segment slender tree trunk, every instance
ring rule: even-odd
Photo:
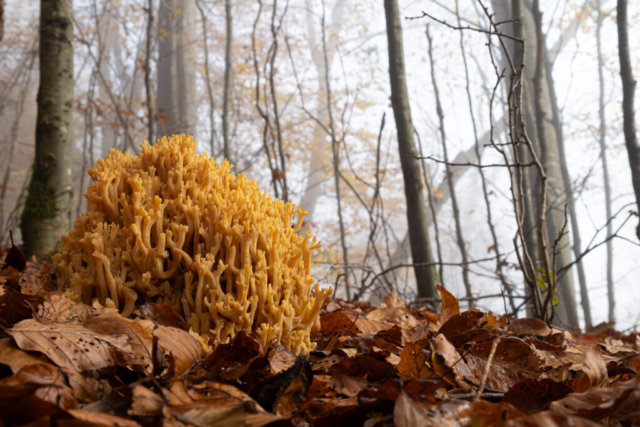
[[[606,150],[606,121],[604,97],[605,96],[604,63],[602,48],[602,24],[604,17],[600,0],[596,0],[597,15],[596,30],[597,51],[598,63],[599,91],[599,137],[600,153],[603,171],[603,178],[605,197],[605,208],[607,225],[606,229],[607,271],[606,269],[608,297],[608,319],[610,322],[615,321],[615,301],[613,277],[613,245],[612,236],[613,232],[612,217],[612,202],[610,181]]]
[[[403,172],[407,211],[408,226],[412,257],[418,288],[418,296],[423,297],[436,297],[436,291],[437,271],[435,267],[429,236],[427,210],[424,198],[424,190],[420,174],[420,167],[414,139],[414,132],[406,83],[403,46],[403,37],[397,0],[384,0],[389,57],[389,68],[391,87],[391,98],[396,124],[400,158]]]
[[[7,189],[9,185],[15,151],[18,140],[18,132],[20,123],[24,110],[24,104],[30,89],[30,84],[32,72],[35,60],[35,55],[31,54],[31,57],[25,73],[25,79],[17,100],[14,118],[10,132],[9,149],[7,157],[7,166],[4,173],[0,193],[0,230],[3,230],[4,222],[5,201]]]
[[[4,15],[5,5],[5,0],[0,0],[0,40],[1,42],[4,34],[4,23],[5,19]]]
[[[149,144],[154,143],[153,137],[154,133],[154,112],[151,85],[151,58],[153,26],[153,0],[148,0],[147,6],[148,10],[146,40],[145,63],[144,75],[146,96],[147,112],[148,117],[147,130],[147,139]]]
[[[542,15],[539,9],[537,0],[535,0],[531,8],[526,9],[525,22],[525,39],[533,41],[533,49],[528,49],[526,62],[534,65],[532,73],[524,73],[532,89],[529,100],[525,100],[525,109],[531,109],[530,113],[534,120],[536,133],[532,139],[536,152],[543,166],[546,179],[546,226],[548,255],[552,262],[550,268],[552,272],[572,262],[571,249],[566,222],[565,207],[568,206],[566,186],[564,182],[560,158],[560,151],[556,131],[553,125],[553,117],[554,109],[551,102],[545,64],[546,43],[542,27]],[[557,317],[559,324],[574,327],[579,327],[572,271],[568,270],[564,275],[552,279],[548,270],[544,272],[549,282],[556,282],[558,293]],[[541,207],[537,205],[538,213]]]
[[[578,222],[572,182],[567,163],[567,157],[564,144],[564,140],[558,102],[555,90],[555,86],[553,76],[553,64],[550,60],[548,50],[545,59],[546,75],[548,88],[550,96],[553,116],[553,124],[555,131],[558,144],[560,164],[568,207],[570,221],[573,240],[572,247],[575,259],[579,259],[582,254],[581,234]],[[586,326],[592,324],[592,320],[586,275],[583,262],[579,260],[576,265],[580,289],[581,303]]]
[[[526,247],[533,264],[536,269],[540,267],[540,242],[536,234],[537,224],[535,207],[533,202],[531,178],[527,167],[516,168],[516,179],[519,184],[520,197],[522,201],[521,206],[521,226],[523,230]],[[512,6],[511,15],[504,14],[514,20],[513,31],[515,37],[525,39],[524,22],[524,14],[522,0],[512,0]],[[513,53],[513,60],[516,67],[525,67],[526,59],[523,55],[523,47],[518,43],[512,43]],[[525,107],[530,98],[525,96],[518,108],[524,108],[524,112],[515,111],[513,115],[525,114],[527,127],[530,131],[535,130],[530,113]],[[530,155],[527,151],[524,143],[519,143],[516,151],[519,163],[526,163],[530,161]],[[525,285],[525,295],[536,300],[529,286]],[[531,305],[527,305],[527,314],[530,318],[534,315]],[[526,80],[518,83],[523,86],[526,94],[528,85]],[[519,122],[519,117],[510,117],[511,123]],[[532,271],[528,274],[536,275],[537,271]]]
[[[193,51],[193,41],[195,37],[195,0],[161,0],[158,15],[158,30],[159,38],[158,59],[157,100],[158,117],[156,135],[161,136],[181,133],[191,135],[195,133],[197,125],[195,83],[195,63]]]
[[[431,69],[431,78],[435,97],[436,109],[439,121],[439,128],[444,157],[446,177],[450,189],[452,206],[456,232],[456,240],[462,259],[462,275],[467,297],[469,300],[469,308],[473,308],[475,303],[472,297],[473,294],[468,273],[469,263],[466,247],[462,233],[462,227],[460,217],[460,212],[454,185],[453,184],[453,174],[448,155],[446,136],[444,125],[444,114],[441,105],[438,87],[435,74],[435,61],[433,56],[432,41],[429,31],[429,26],[427,25],[426,30],[426,34],[428,42],[428,51]]]
[[[231,151],[229,131],[229,116],[231,109],[231,99],[233,83],[233,61],[232,57],[233,53],[233,27],[232,0],[225,0],[226,34],[225,67],[225,77],[224,86],[223,109],[222,119],[223,135],[223,150],[225,158],[231,161]]]
[[[200,0],[196,0],[196,5],[201,15],[204,47],[204,77],[207,87],[207,92],[209,100],[209,111],[210,133],[210,156],[217,156],[215,121],[215,99],[213,93],[213,89],[210,74],[209,53],[207,27],[207,20],[203,9],[200,3]]]
[[[623,114],[625,142],[631,170],[632,181],[637,203],[640,210],[640,148],[636,133],[634,98],[636,86],[636,82],[633,75],[629,47],[627,5],[627,0],[617,0],[617,23],[619,50],[620,72],[623,90]],[[640,240],[640,223],[636,229],[637,236]]]
[[[326,127],[329,121],[328,113],[326,80],[331,77],[325,74],[330,73],[332,61],[336,50],[342,23],[345,17],[344,9],[347,2],[343,0],[336,0],[331,15],[331,22],[328,28],[324,30],[326,34],[326,56],[317,39],[314,26],[314,17],[312,5],[310,0],[305,0],[309,46],[318,78],[318,88],[316,98],[317,102],[316,119]],[[313,132],[313,143],[310,148],[309,162],[305,190],[301,198],[300,204],[308,211],[308,221],[304,223],[301,232],[305,232],[311,225],[319,197],[323,194],[323,184],[327,180],[329,160],[326,139],[326,132],[320,124],[316,123]],[[329,63],[325,65],[325,55]]]
[[[73,151],[73,93],[74,87],[73,64],[73,15],[72,0],[42,0],[40,15],[40,82],[37,99],[38,108],[36,127],[34,168],[20,224],[26,253],[40,256],[44,253],[55,249],[62,235],[68,231],[72,192],[70,155]]]

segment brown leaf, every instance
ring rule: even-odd
[[[80,372],[87,370],[96,370],[115,365],[128,367],[134,370],[150,372],[152,367],[151,362],[150,350],[145,344],[144,340],[128,327],[124,320],[113,315],[91,318],[90,325],[94,330],[82,325],[68,324],[46,325],[32,319],[25,320],[19,323],[13,328],[7,331],[14,338],[21,349],[40,352],[46,355],[57,365],[64,368],[71,368]],[[153,324],[147,321],[139,321],[148,323],[152,329]]]
[[[244,402],[232,407],[222,407],[219,405],[213,405],[207,401],[179,406],[165,407],[162,413],[169,418],[174,418],[180,421],[199,427],[216,427],[241,426],[260,427],[282,419],[282,417],[264,412],[255,402]]]
[[[386,307],[384,308],[379,308],[370,312],[366,316],[367,319],[377,321],[382,321],[399,325],[408,328],[413,328],[419,325],[418,321],[415,318],[407,309],[399,307]]]
[[[332,386],[333,390],[348,397],[353,397],[357,396],[359,392],[370,386],[369,382],[363,379],[358,378],[337,373],[333,373],[331,377],[332,381]]]
[[[159,304],[150,302],[145,304],[139,308],[140,313],[141,313],[152,321],[157,325],[177,328],[188,332],[188,327],[186,322],[181,315],[179,315],[169,304]]]
[[[148,417],[149,416],[160,416],[165,403],[164,399],[160,396],[147,388],[137,383],[132,390],[133,395],[131,409],[127,412],[131,415]]]
[[[203,368],[210,372],[217,374],[224,374],[225,378],[230,379],[236,379],[243,375],[250,361],[254,358],[262,354],[262,348],[259,342],[256,338],[241,331],[236,335],[231,343],[227,344],[219,344],[211,354],[205,358],[202,364]]]
[[[442,322],[437,334],[442,334],[448,339],[454,336],[459,336],[475,328],[479,327],[479,320],[483,317],[483,313],[477,310],[470,310],[462,313],[458,313],[450,316],[444,324]]]
[[[383,301],[380,305],[380,307],[393,307],[404,308],[405,306],[405,302],[398,297],[398,293],[394,291],[392,291],[384,297]]]
[[[50,265],[40,262],[33,262],[29,261],[21,275],[18,283],[22,292],[31,295],[42,295],[46,292],[55,289],[55,284],[52,278],[51,273],[52,269]]]
[[[296,356],[293,352],[285,350],[281,345],[276,350],[275,354],[271,358],[269,362],[270,364],[272,373],[276,374],[280,372],[284,371],[290,368],[295,364],[296,360]]]
[[[58,368],[50,364],[31,364],[23,367],[15,374],[0,381],[0,400],[5,400],[14,399],[20,396],[32,395],[38,398],[56,405],[64,409],[74,408],[76,403],[70,388],[66,386],[64,379]]]
[[[456,298],[448,291],[441,285],[437,285],[437,291],[442,301],[442,308],[439,319],[439,324],[441,325],[445,323],[450,317],[456,314],[460,313],[460,309],[459,304]]]
[[[458,353],[453,345],[447,341],[443,334],[438,334],[431,343],[433,349],[432,362],[434,371],[446,381],[451,384],[463,390],[470,390],[470,384],[479,384],[479,380],[473,374],[465,362]]]
[[[502,401],[510,404],[522,412],[527,413],[546,409],[553,402],[561,399],[573,391],[571,388],[564,384],[555,382],[549,379],[539,380],[532,378],[528,378],[516,384],[507,391],[503,397]]]
[[[32,318],[39,305],[45,300],[41,297],[36,295],[27,295],[10,288],[4,286],[0,286],[0,319],[6,322],[7,324],[12,325],[26,319]]]
[[[13,339],[8,337],[6,338],[0,339],[0,364],[8,365],[12,372],[16,373],[25,366],[33,364],[46,364],[49,360],[45,357],[41,355],[27,352],[22,350],[17,347]]]
[[[550,427],[598,427],[602,425],[583,418],[568,415],[553,411],[542,411],[544,412],[535,413],[524,419],[517,420],[514,425],[520,427],[537,427],[541,426]]]
[[[600,346],[596,345],[588,350],[585,354],[585,359],[583,363],[583,372],[576,377],[572,383],[573,390],[579,393],[584,392],[591,387],[601,387],[607,385],[608,381],[608,377],[607,366],[604,360]]]
[[[125,419],[111,414],[90,411],[78,409],[73,409],[68,411],[75,419],[87,422],[93,425],[125,427],[140,427],[140,424],[132,420]]]
[[[423,409],[416,405],[414,401],[403,393],[401,393],[397,399],[394,406],[393,416],[394,426],[400,427],[428,426],[433,424],[427,418],[426,413]]]
[[[595,421],[599,421],[614,416],[619,420],[631,419],[637,421],[640,404],[640,392],[637,387],[640,383],[640,377],[630,381],[617,383],[609,387],[592,388],[583,393],[571,393],[564,398],[551,404],[550,409],[556,411],[569,415],[575,415]]]
[[[3,270],[8,267],[11,267],[21,272],[26,268],[27,261],[26,257],[22,251],[15,245],[12,232],[13,231],[9,230],[11,243],[11,247],[6,256],[2,267],[0,270]]]
[[[393,368],[386,363],[366,355],[362,355],[355,358],[347,358],[332,366],[329,370],[330,373],[337,373],[350,376],[360,377],[376,381],[380,381],[394,374]]]
[[[429,349],[430,347],[430,340],[422,340],[414,343],[407,343],[400,353],[400,360],[397,366],[397,370],[401,377],[423,379],[436,377],[435,373],[427,363],[430,355]]]
[[[512,321],[508,328],[509,331],[518,336],[532,335],[543,336],[547,336],[551,334],[551,330],[543,320],[532,318],[524,318],[522,319],[516,319]]]
[[[202,351],[197,339],[185,331],[174,327],[162,326],[157,326],[153,331],[153,335],[158,338],[158,345],[162,351],[172,355],[175,365],[175,376],[179,376],[188,371],[190,367],[202,358]]]

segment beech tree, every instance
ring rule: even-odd
[[[35,135],[35,155],[33,171],[20,223],[26,253],[39,256],[56,248],[61,237],[70,227],[70,219],[72,188],[70,156],[73,152],[73,94],[74,90],[73,57],[73,17],[72,0],[42,0],[40,8],[39,52],[40,68],[40,81],[37,98],[37,121]]]
[[[424,190],[414,137],[414,131],[406,82],[403,45],[403,37],[397,0],[384,0],[389,58],[389,73],[391,88],[391,100],[396,124],[398,145],[404,181],[404,187],[407,205],[406,213],[411,252],[417,284],[419,297],[436,297],[437,272],[433,256],[429,235],[427,211],[424,194]]]

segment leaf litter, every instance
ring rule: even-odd
[[[456,298],[442,286],[437,287],[443,305],[440,312],[409,308],[392,292],[379,305],[328,299],[312,336],[318,347],[308,355],[297,355],[279,346],[263,348],[254,336],[241,332],[228,343],[206,342],[189,332],[185,320],[167,304],[146,303],[132,319],[122,318],[114,308],[77,304],[51,287],[51,268],[46,263],[27,260],[15,246],[4,255],[0,277],[0,426],[37,425],[116,426],[336,426],[341,425],[388,426],[552,426],[637,425],[640,421],[640,337],[636,332],[622,333],[606,322],[583,331],[554,329],[537,319],[512,319],[473,309],[462,312]]]

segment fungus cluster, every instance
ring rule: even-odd
[[[275,199],[260,189],[257,182],[230,173],[231,165],[225,160],[221,165],[205,154],[196,154],[196,144],[191,137],[180,135],[161,139],[154,145],[143,144],[138,156],[113,150],[89,171],[92,182],[87,191],[88,211],[75,221],[73,230],[62,238],[62,246],[52,260],[58,271],[58,284],[72,299],[89,304],[96,298],[103,305],[113,304],[124,316],[129,316],[142,302],[151,301],[168,304],[184,315],[193,331],[225,343],[240,331],[253,332],[264,346],[274,341],[295,352],[308,352],[316,346],[310,341],[310,330],[329,291],[315,286],[315,298],[311,295],[315,281],[311,274],[310,263],[312,251],[322,246],[308,231],[304,237],[298,233],[306,212],[303,208]]]

